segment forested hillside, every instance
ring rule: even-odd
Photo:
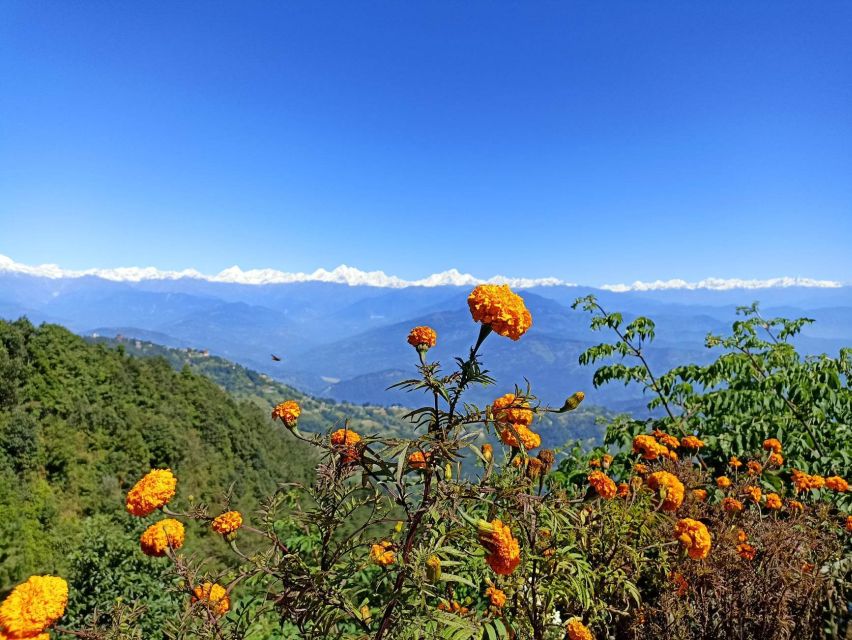
[[[187,369],[177,372],[163,358],[136,358],[103,345],[90,344],[57,325],[34,326],[25,319],[11,323],[0,321],[0,593],[29,575],[52,572],[68,576],[76,594],[90,594],[101,603],[120,593],[124,598],[149,596],[145,586],[160,570],[158,564],[146,561],[130,551],[137,547],[138,527],[123,511],[124,492],[151,467],[171,467],[180,476],[182,496],[197,503],[220,504],[230,489],[236,505],[248,512],[282,480],[303,480],[313,466],[314,456],[270,421],[268,413],[253,402],[236,400],[204,376]],[[213,541],[201,531],[190,550],[210,552]],[[78,598],[72,602],[71,616],[88,606]]]

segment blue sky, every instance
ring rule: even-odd
[[[215,272],[231,265],[310,271],[343,263],[412,278],[453,267],[478,275],[553,276],[587,284],[665,278],[804,276],[852,281],[852,4],[787,2],[159,2],[72,3],[6,0],[0,9],[0,252],[24,263],[54,262],[68,268],[142,266]]]

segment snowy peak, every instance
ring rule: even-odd
[[[32,266],[18,263],[6,256],[0,255],[0,273],[16,273],[50,279],[92,277],[121,282],[137,282],[149,280],[164,280],[195,279],[213,282],[255,285],[284,284],[306,282],[322,282],[360,286],[395,288],[411,287],[472,286],[479,284],[507,284],[516,288],[528,288],[538,286],[562,286],[573,287],[578,285],[556,278],[515,278],[498,275],[487,279],[478,278],[470,274],[451,269],[416,280],[406,280],[378,271],[364,271],[343,264],[330,271],[320,268],[311,273],[281,271],[273,269],[256,269],[244,270],[235,265],[214,275],[206,275],[194,269],[178,271],[160,270],[154,267],[127,267],[108,269],[66,270],[54,264]],[[676,289],[691,290],[717,290],[801,287],[824,288],[836,288],[844,286],[842,282],[796,277],[784,277],[762,280],[709,278],[695,283],[677,279],[648,282],[637,281],[631,284],[605,284],[599,288],[615,292],[666,290]]]

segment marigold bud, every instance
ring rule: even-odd
[[[487,463],[491,463],[493,459],[493,445],[485,443],[487,444],[483,444],[481,450],[483,457]]]
[[[557,412],[562,413],[572,411],[576,409],[581,404],[585,397],[585,393],[582,391],[577,391],[567,398],[561,409]]]
[[[426,571],[427,579],[431,582],[437,582],[440,578],[442,574],[442,567],[440,558],[435,555],[430,555],[426,562]]]

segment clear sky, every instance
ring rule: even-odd
[[[55,262],[66,268],[142,266],[215,272],[234,264],[302,272],[342,264],[414,278],[453,267],[480,276],[554,276],[586,284],[667,278],[802,276],[852,281],[852,2],[759,2],[499,2],[359,2],[78,2],[6,0],[0,4],[0,253],[25,263]]]

